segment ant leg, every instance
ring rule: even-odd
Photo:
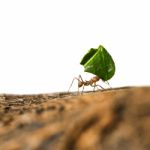
[[[95,91],[95,87],[101,87],[99,88],[104,89],[102,86],[98,85],[95,83],[95,84],[90,86],[94,87],[93,91]]]
[[[97,87],[96,83],[94,82],[94,83],[89,85],[92,87],[93,87],[93,92],[95,92],[95,87]],[[94,84],[94,85],[93,86],[93,84]]]
[[[69,85],[68,94],[73,84],[74,80],[78,80],[79,83],[80,80],[76,77],[74,78],[73,79],[70,86]],[[79,88],[78,86],[78,90],[79,92]]]
[[[102,79],[103,82],[109,86],[109,88],[112,88],[110,85],[108,81],[103,81]]]
[[[84,84],[82,90],[81,94],[83,94],[84,88]]]
[[[78,95],[79,93],[79,86],[78,88]]]
[[[110,88],[112,88],[107,80],[106,82]]]
[[[95,85],[98,86],[102,89],[105,89],[100,85]]]
[[[96,83],[93,83],[95,84],[91,86],[94,87],[93,90],[94,93],[95,91]]]

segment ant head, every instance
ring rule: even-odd
[[[78,86],[79,88],[82,87],[83,83],[79,80],[78,82]]]

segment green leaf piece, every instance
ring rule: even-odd
[[[84,71],[87,72],[94,74],[98,76],[104,81],[106,81],[112,78],[115,73],[115,64],[111,56],[105,48],[101,45],[98,48],[98,49],[91,48],[84,56],[81,61],[80,64],[84,66]]]
[[[88,52],[82,59],[80,63],[82,65],[86,64],[89,59],[97,52],[97,49],[91,48]]]

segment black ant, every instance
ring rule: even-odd
[[[71,86],[72,88],[72,85],[74,81],[74,80],[78,80],[78,94],[79,92],[79,88],[82,87],[83,87],[82,92],[83,94],[84,88],[85,86],[89,86],[90,85],[92,87],[94,87],[93,91],[95,91],[95,87],[100,87],[101,89],[105,89],[101,86],[96,84],[96,81],[97,83],[100,79],[100,77],[96,76],[93,77],[88,81],[85,80],[84,82],[81,76],[80,74],[78,78],[76,77],[73,79],[68,91],[69,93]],[[107,83],[109,86],[108,80]]]

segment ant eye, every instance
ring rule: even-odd
[[[87,72],[97,75],[99,77],[104,81],[106,81],[112,78],[115,73],[115,64],[111,56],[105,48],[101,45],[96,49],[92,48],[85,54],[80,63],[80,64],[84,66],[84,71]]]

